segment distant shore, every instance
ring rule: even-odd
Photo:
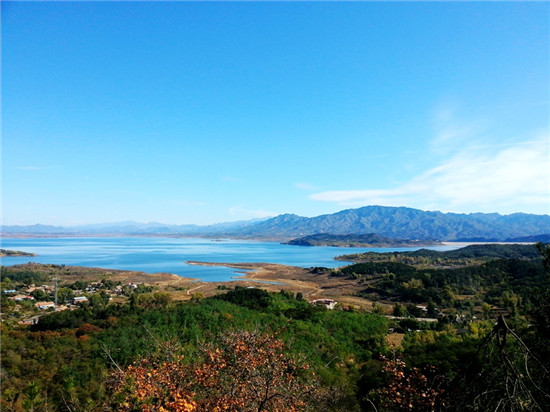
[[[208,235],[176,234],[131,234],[109,233],[94,234],[74,233],[57,233],[53,234],[45,233],[0,233],[0,238],[24,239],[70,238],[164,238],[187,239],[201,239],[210,240],[214,242],[218,242],[228,240],[243,240],[263,242],[274,242],[278,243],[288,241],[292,239],[291,237],[255,236],[240,236]]]
[[[30,257],[37,256],[36,254],[27,252],[10,250],[2,249],[0,249],[0,257]]]
[[[441,244],[447,246],[463,246],[463,247],[471,245],[475,245],[494,244],[520,244],[525,245],[534,244],[538,242],[508,242],[502,241],[503,242],[498,241],[492,242],[485,241],[487,242],[460,242],[446,241],[442,241]]]

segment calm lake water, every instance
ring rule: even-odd
[[[419,248],[358,248],[308,247],[284,245],[278,243],[240,240],[224,240],[141,237],[87,237],[71,238],[43,238],[21,239],[4,238],[0,240],[1,248],[34,253],[38,255],[34,257],[17,257],[1,258],[1,264],[7,266],[30,262],[141,271],[149,273],[164,272],[207,281],[228,281],[239,274],[233,268],[189,265],[184,261],[220,262],[227,263],[251,262],[255,263],[264,262],[304,267],[322,266],[327,267],[337,267],[345,265],[350,262],[334,261],[334,257],[345,254],[358,253],[370,250],[379,252],[415,250]],[[429,248],[436,250],[448,250],[455,249],[459,246],[437,246]]]

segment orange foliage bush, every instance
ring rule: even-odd
[[[96,326],[91,324],[85,323],[76,330],[76,337],[86,334],[103,331],[102,330],[102,329]]]
[[[384,372],[389,376],[390,381],[388,386],[377,391],[382,401],[382,406],[395,410],[432,411],[436,409],[436,405],[441,399],[444,392],[441,388],[434,387],[432,382],[417,368],[407,370],[405,362],[398,358],[390,360],[382,356],[384,363]],[[433,368],[429,372],[434,373]]]
[[[113,388],[120,401],[118,410],[127,411],[139,409],[143,411],[206,411],[210,412],[223,411],[302,411],[308,409],[308,403],[317,395],[314,375],[305,364],[290,358],[285,353],[285,344],[271,335],[265,335],[249,332],[235,332],[222,337],[217,344],[205,344],[200,351],[201,357],[193,364],[185,364],[182,357],[174,354],[167,361],[154,361],[143,359],[126,369],[115,374]]]
[[[114,390],[125,394],[123,401],[118,404],[118,411],[132,411],[139,407],[145,412],[162,411],[191,412],[196,410],[196,405],[182,383],[182,379],[187,373],[187,368],[175,358],[171,363],[154,364],[144,359],[122,371],[116,372]]]

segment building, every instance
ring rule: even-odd
[[[45,302],[37,302],[35,305],[36,307],[40,309],[44,309],[55,308],[55,303],[53,302],[49,302],[43,301]]]
[[[337,303],[335,300],[331,299],[317,299],[309,302],[310,304],[324,306],[328,309],[334,309]]]
[[[29,300],[34,300],[34,298],[32,296],[28,295],[22,295],[21,294],[11,297],[7,298],[10,300],[18,301]]]
[[[74,297],[73,300],[73,304],[79,304],[86,303],[88,302],[88,298],[84,296],[80,296],[78,297]]]

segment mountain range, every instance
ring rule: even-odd
[[[386,237],[419,240],[458,241],[512,241],[517,242],[550,241],[550,216],[519,213],[504,215],[496,213],[479,213],[463,214],[426,211],[404,207],[367,206],[362,208],[344,210],[337,213],[308,218],[292,214],[285,214],[262,220],[252,220],[217,224],[205,226],[191,225],[173,225],[158,223],[125,222],[64,227],[43,225],[19,226],[2,226],[2,236],[25,235],[59,236],[66,235],[127,235],[221,237],[280,240],[287,240],[320,233],[336,235],[355,235],[375,233]]]

